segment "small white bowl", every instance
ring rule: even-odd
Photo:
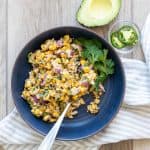
[[[135,50],[140,43],[141,36],[140,34],[140,30],[139,28],[135,23],[127,21],[119,21],[115,23],[110,27],[110,28],[108,32],[108,41],[110,44],[118,53],[123,54],[127,54],[133,52],[133,50]],[[116,31],[120,29],[121,27],[126,26],[126,25],[131,26],[136,30],[138,37],[138,39],[137,43],[133,46],[127,46],[123,48],[119,49],[118,49],[112,45],[111,40],[111,34]]]

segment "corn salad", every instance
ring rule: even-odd
[[[71,102],[71,105],[65,117],[72,118],[79,113],[77,110],[81,105],[85,105],[85,101],[82,97],[89,93],[93,93],[94,99],[87,107],[87,111],[96,114],[99,110],[98,104],[100,103],[100,96],[103,92],[97,92],[93,91],[91,87],[94,83],[97,76],[96,72],[94,70],[92,65],[86,60],[81,57],[82,46],[74,43],[73,39],[68,35],[66,35],[58,40],[53,39],[49,39],[42,44],[41,43],[41,48],[32,53],[32,52],[28,54],[28,61],[32,64],[33,68],[29,73],[28,79],[26,79],[23,92],[22,93],[22,97],[29,103],[31,108],[31,112],[37,117],[41,118],[47,122],[55,122],[61,114],[65,107],[68,102]]]

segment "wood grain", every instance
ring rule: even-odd
[[[133,146],[132,142],[127,141],[123,141],[123,142],[113,144],[109,144],[102,146],[100,150],[133,150]]]
[[[150,140],[135,140],[133,144],[133,150],[150,150]]]
[[[53,27],[65,25],[69,25],[80,26],[76,21],[75,14],[82,0],[35,0],[37,1],[29,0],[0,0],[0,54],[1,52],[0,59],[0,77],[2,80],[0,86],[0,119],[4,117],[6,113],[11,111],[14,105],[13,105],[10,87],[10,81],[12,68],[15,60],[18,54],[26,43],[32,38],[39,33]],[[150,0],[123,0],[122,7],[118,16],[115,21],[118,20],[128,20],[133,21],[139,25],[141,29],[142,26],[149,10],[150,10]],[[131,141],[122,142],[115,144],[109,144],[102,146],[101,150],[150,150],[150,140],[145,140],[135,141],[129,140]],[[102,27],[93,28],[90,30],[93,30],[102,36],[107,38],[107,32],[109,28],[114,22],[110,23],[112,24]],[[131,57],[143,59],[143,55],[140,47],[135,52],[127,57]],[[6,87],[7,89],[7,97],[6,94]],[[8,81],[6,85],[6,83],[8,76]],[[7,1],[8,3],[8,9],[7,6]],[[8,99],[5,98],[8,97]]]
[[[4,150],[3,147],[0,146],[0,150]]]
[[[6,32],[7,28],[6,22],[7,24],[7,17],[6,19],[7,13],[6,14],[7,8],[7,4],[5,0],[1,0],[0,3],[0,80],[1,78],[0,87],[0,119],[2,119],[6,114],[6,110],[7,112],[6,107],[7,104],[6,99],[6,64],[7,48],[7,35],[6,37],[7,31]]]

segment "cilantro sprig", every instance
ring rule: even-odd
[[[108,57],[108,51],[107,49],[103,49],[102,45],[100,41],[96,39],[92,39],[78,38],[75,42],[79,44],[83,47],[83,51],[81,53],[81,57],[88,60],[93,66],[95,71],[96,71],[98,75],[95,81],[94,87],[97,91],[99,88],[99,84],[104,82],[108,77],[110,75],[114,73],[114,63],[111,58],[110,60]]]

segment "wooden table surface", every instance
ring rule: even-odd
[[[0,80],[1,78],[0,87],[0,119],[4,118],[14,107],[11,94],[10,85],[10,80],[12,67],[14,63],[16,57],[24,45],[32,38],[39,33],[48,29],[58,26],[66,25],[81,26],[76,22],[75,14],[82,0],[0,0]],[[123,1],[121,10],[119,15],[116,20],[130,20],[138,24],[141,29],[143,25],[149,10],[150,10],[150,0],[121,0]],[[150,150],[150,140],[137,140],[139,141],[132,140],[121,142],[116,144],[112,144],[104,145],[100,150]],[[93,28],[92,30],[96,31],[98,33],[102,36],[106,38],[107,32],[111,24],[106,26],[102,27]],[[128,57],[134,58],[143,59],[143,55],[140,47],[138,50]]]

